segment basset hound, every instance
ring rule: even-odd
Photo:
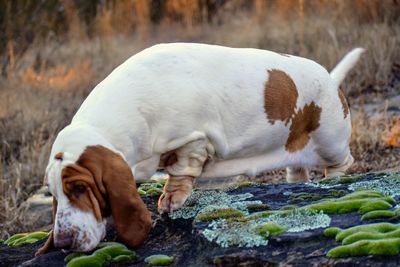
[[[80,251],[91,251],[105,236],[105,217],[113,216],[119,240],[132,247],[140,245],[146,238],[151,228],[151,216],[137,192],[135,181],[145,180],[152,176],[161,165],[170,174],[158,204],[160,213],[178,210],[191,193],[194,181],[198,176],[211,178],[243,174],[254,175],[263,171],[287,167],[287,182],[303,182],[309,180],[308,168],[316,167],[325,169],[326,176],[342,175],[353,161],[349,148],[351,125],[349,108],[339,86],[349,70],[355,65],[364,49],[358,48],[353,50],[329,73],[320,65],[309,59],[257,49],[231,48],[213,45],[186,43],[157,44],[131,57],[94,88],[78,110],[71,123],[59,133],[52,147],[45,177],[45,183],[54,197],[54,228],[48,241],[36,254],[43,254],[52,246]]]

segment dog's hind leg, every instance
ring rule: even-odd
[[[310,181],[310,179],[309,174],[307,169],[302,167],[287,167],[286,170],[286,179],[288,183],[308,182]]]
[[[345,175],[347,169],[353,164],[354,160],[354,159],[350,153],[349,153],[345,159],[342,163],[331,166],[326,167],[325,170],[325,177],[332,177]]]

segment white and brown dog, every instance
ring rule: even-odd
[[[135,180],[145,180],[152,176],[160,166],[164,166],[169,176],[158,204],[160,212],[170,212],[180,208],[191,193],[194,179],[200,176],[209,178],[244,174],[253,175],[263,171],[287,167],[287,182],[303,182],[309,180],[307,168],[314,167],[324,168],[326,176],[342,175],[353,162],[349,149],[351,126],[349,109],[339,86],[347,73],[356,63],[364,50],[360,48],[352,50],[335,68],[330,74],[319,64],[304,58],[256,49],[241,49],[201,44],[176,43],[157,45],[138,53],[117,68],[91,92],[67,127],[59,133],[52,148],[45,181],[54,197],[54,225],[53,234],[45,245],[37,254],[43,253],[53,244],[57,247],[66,247],[79,251],[87,251],[93,249],[105,235],[105,216],[113,215],[119,239],[134,248],[143,242],[151,229],[151,216],[137,193]]]

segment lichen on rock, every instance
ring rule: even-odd
[[[285,232],[298,232],[313,229],[326,227],[330,225],[331,218],[321,212],[295,209],[280,213],[268,213],[271,215],[264,217],[250,216],[236,220],[222,219],[211,222],[206,229],[202,232],[207,240],[216,242],[218,244],[223,247],[235,246],[244,247],[254,247],[268,244],[268,237]],[[275,225],[274,229],[270,229],[272,233],[266,234],[262,229],[266,230],[271,225]]]
[[[305,184],[315,187],[317,187],[327,189],[333,188],[346,184],[350,184],[362,179],[365,176],[361,175],[349,175],[345,176],[341,176],[330,178],[324,179],[320,181],[316,182],[309,182]]]
[[[255,221],[245,221],[247,222],[222,219],[218,220],[212,221],[208,226],[202,233],[207,240],[211,242],[215,242],[222,247],[238,246],[239,247],[255,247],[268,244],[268,239],[258,234],[255,229],[260,225]]]
[[[196,216],[195,221],[201,221],[205,222],[206,221],[210,221],[223,218],[242,217],[244,216],[244,213],[234,208],[220,208],[211,211],[201,212]]]
[[[180,209],[169,214],[170,218],[175,219],[181,218],[185,219],[189,219],[195,217],[202,212],[210,212],[217,209],[226,208],[234,208],[247,214],[248,214],[248,205],[262,204],[262,201],[252,201],[246,200],[254,196],[250,193],[230,195],[228,193],[221,191],[209,191],[193,191],[191,195]]]
[[[353,191],[360,190],[372,190],[377,191],[385,195],[393,198],[399,196],[400,196],[400,175],[397,173],[381,179],[368,181],[362,181],[351,184],[348,188]]]

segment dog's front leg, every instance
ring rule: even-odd
[[[158,211],[161,213],[165,213],[172,212],[178,209],[183,205],[186,200],[190,195],[193,187],[194,177],[190,176],[170,176],[167,180],[164,189],[164,193],[160,197],[158,201]]]

